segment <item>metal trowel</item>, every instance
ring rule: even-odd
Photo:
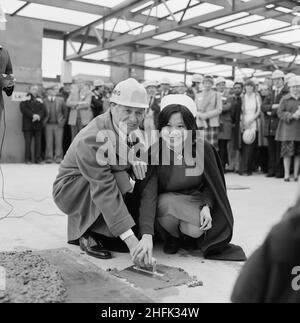
[[[164,277],[164,273],[161,272],[157,270],[157,265],[155,261],[152,267],[143,267],[135,265],[135,266],[128,268],[132,271],[149,276],[149,275],[153,277]]]

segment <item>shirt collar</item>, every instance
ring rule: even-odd
[[[292,94],[290,94],[290,97],[296,100],[299,100],[300,98],[300,96],[297,97]]]

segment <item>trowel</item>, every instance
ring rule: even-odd
[[[149,276],[149,275],[153,277],[164,277],[164,273],[157,270],[157,267],[156,260],[153,265],[154,266],[148,267],[143,267],[136,265],[132,267],[129,268],[129,270],[130,270],[137,273],[143,274]]]

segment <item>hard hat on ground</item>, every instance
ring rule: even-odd
[[[243,142],[248,145],[253,144],[255,142],[256,138],[256,131],[253,129],[248,129],[244,131],[243,136]]]
[[[142,108],[146,109],[149,108],[149,105],[147,93],[143,85],[139,83],[133,78],[130,78],[117,84],[112,93],[110,100],[111,103],[113,103],[129,107]]]
[[[161,111],[163,111],[167,106],[174,105],[180,105],[184,106],[192,113],[195,118],[197,114],[197,108],[195,103],[189,96],[182,94],[175,94],[173,95],[168,95],[164,97],[161,101]]]

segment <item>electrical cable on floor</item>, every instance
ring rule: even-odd
[[[12,204],[8,202],[8,200],[23,201],[27,200],[31,200],[35,202],[42,202],[48,199],[53,199],[49,197],[48,197],[38,200],[30,198],[25,198],[21,199],[17,198],[6,198],[5,195],[5,179],[2,167],[0,162],[0,172],[2,185],[1,194],[1,198],[4,202],[10,209],[7,213],[7,214],[2,217],[0,217],[0,221],[6,219],[18,219],[23,218],[32,213],[44,216],[45,217],[60,216],[64,216],[66,215],[56,213],[52,214],[46,214],[35,210],[31,210],[20,216],[10,216],[14,210],[15,209],[13,205]],[[0,150],[0,161],[1,161],[4,143],[5,139],[6,131],[6,122],[5,109],[3,109],[3,118],[4,124],[3,135],[1,139]]]

